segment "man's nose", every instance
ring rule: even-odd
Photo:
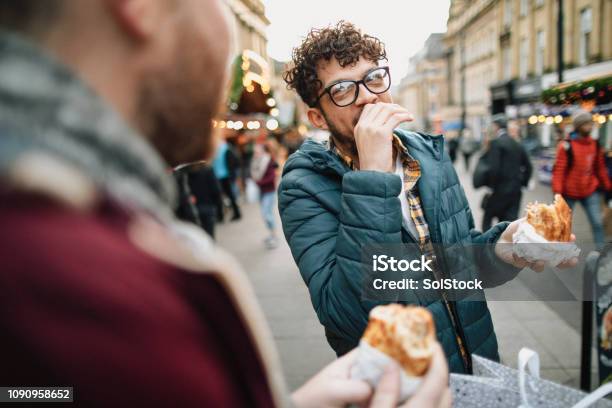
[[[362,106],[368,104],[376,103],[378,99],[378,95],[371,92],[367,89],[364,84],[359,84],[359,92],[358,97],[355,103],[358,106]]]

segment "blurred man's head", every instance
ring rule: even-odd
[[[305,103],[309,106],[308,113],[309,120],[315,127],[328,130],[340,141],[353,142],[353,131],[365,104],[381,102],[393,102],[389,91],[390,79],[388,70],[380,69],[379,62],[386,59],[385,47],[377,38],[361,33],[352,23],[340,22],[334,27],[311,30],[302,44],[293,51],[292,68],[285,73],[285,80],[290,88],[295,89]],[[356,87],[354,83],[341,81],[361,81],[365,81]]]
[[[583,110],[579,110],[573,114],[573,122],[574,128],[577,133],[582,136],[588,136],[591,134],[593,127],[593,121],[591,113]]]
[[[495,133],[499,131],[499,130],[506,129],[507,127],[507,119],[504,113],[499,113],[494,115],[493,114],[492,119],[493,129]]]
[[[507,129],[509,136],[517,140],[520,140],[520,126],[517,120],[512,120],[507,123]]]
[[[216,112],[224,88],[229,46],[229,31],[218,0],[4,0],[0,4],[0,27],[23,34],[41,45],[70,67],[96,91],[115,107],[130,123],[144,134],[170,164],[195,160],[211,153],[211,121]]]

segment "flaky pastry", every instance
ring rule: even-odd
[[[572,211],[561,195],[555,193],[554,203],[550,205],[536,203],[529,203],[526,208],[527,222],[533,226],[537,233],[549,241],[554,242],[570,242],[572,219]]]
[[[436,339],[434,322],[431,314],[426,308],[413,306],[404,306],[396,304],[375,307],[370,313],[369,322],[362,339],[370,345],[394,359],[403,369],[408,376],[415,377],[421,376],[427,372],[433,355],[433,347]]]

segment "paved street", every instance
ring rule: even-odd
[[[240,222],[218,225],[217,234],[219,244],[226,248],[238,258],[247,272],[270,324],[281,358],[289,385],[293,390],[332,359],[336,356],[327,344],[321,327],[312,308],[307,291],[283,238],[279,247],[269,251],[264,248],[265,227],[260,217],[257,204],[243,205],[244,217]],[[540,354],[543,377],[574,386],[578,386],[580,359],[580,338],[578,330],[580,322],[580,303],[525,301],[521,302],[489,302],[499,342],[502,359],[505,364],[516,366],[517,352],[524,346],[532,348]],[[479,204],[483,191],[474,192],[461,162],[457,165],[478,226],[482,216]],[[575,230],[579,239],[588,239],[590,232],[583,210],[578,208],[575,219]],[[523,203],[536,199],[545,202],[550,201],[552,196],[548,187],[538,186],[535,190],[527,193]]]

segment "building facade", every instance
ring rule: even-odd
[[[232,55],[238,55],[244,50],[251,50],[266,59],[268,58],[267,53],[267,41],[266,28],[270,23],[265,14],[265,8],[262,0],[224,0],[233,40],[232,49]]]
[[[498,1],[494,0],[453,0],[451,4],[447,26],[447,30],[444,39],[448,52],[447,63],[448,99],[449,103],[443,110],[443,119],[446,129],[452,133],[456,133],[463,128],[468,128],[477,139],[481,139],[487,127],[491,109],[490,86],[495,83],[500,75],[500,67],[498,63],[500,50],[498,44],[499,29],[497,21],[499,16]]]
[[[559,0],[499,0],[498,9],[499,44],[500,50],[498,64],[501,74],[496,85],[493,89],[493,112],[505,112],[518,118],[523,118],[538,112],[538,104],[542,90],[550,87],[558,83],[558,32]],[[612,0],[563,0],[563,43],[564,81],[581,80],[612,74],[612,24]]]
[[[401,81],[396,92],[396,99],[403,106],[415,114],[415,121],[410,123],[407,127],[434,133],[439,133],[443,132],[441,110],[447,103],[447,54],[443,42],[443,33],[434,33],[427,39],[423,48],[418,54],[411,58],[409,73]]]
[[[442,111],[442,119],[450,128],[464,125],[472,130],[477,137],[482,134],[488,126],[491,114],[502,113],[527,123],[527,118],[542,112],[541,97],[543,90],[558,84],[558,28],[559,0],[452,0],[444,41],[448,51],[448,104]],[[563,41],[564,81],[582,80],[606,76],[612,72],[612,0],[563,0],[564,24]]]

